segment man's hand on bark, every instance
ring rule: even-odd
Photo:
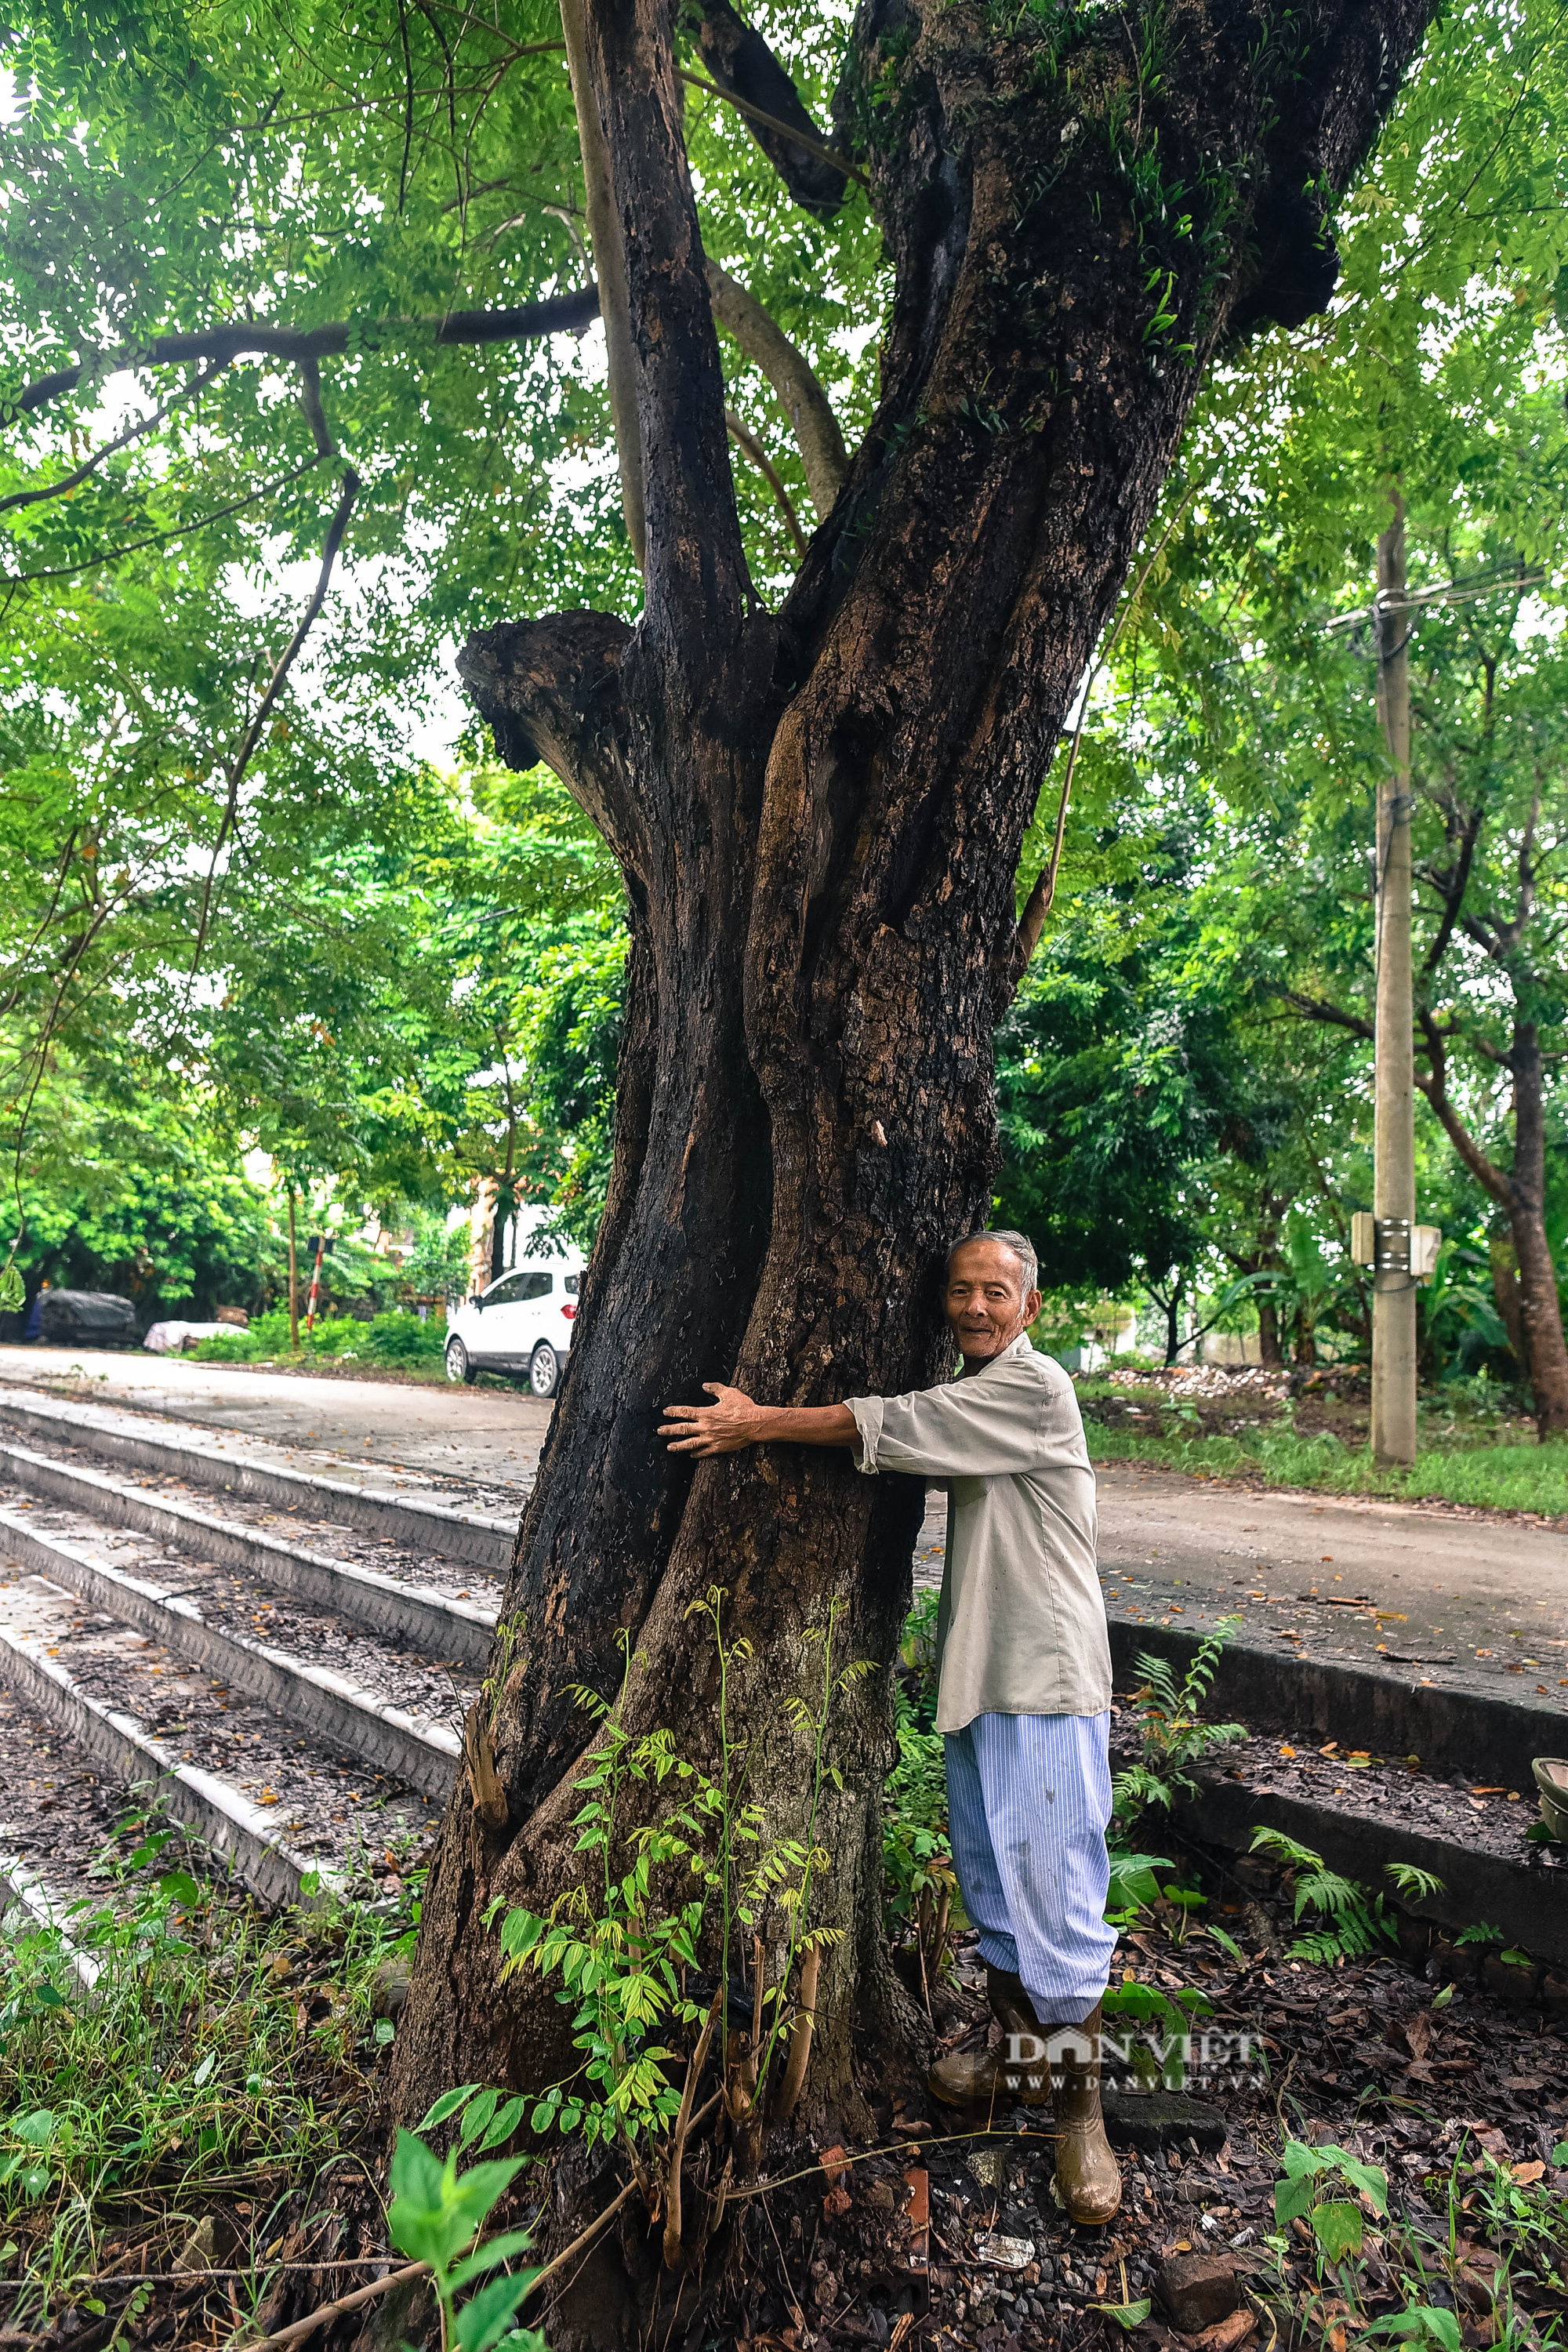
[[[669,1441],[669,1450],[701,1456],[723,1454],[743,1449],[760,1441],[763,1414],[752,1400],[739,1389],[712,1381],[703,1383],[704,1390],[718,1401],[710,1406],[668,1405],[658,1434]]]
[[[710,1406],[668,1405],[658,1434],[669,1442],[669,1450],[700,1457],[734,1452],[762,1443],[794,1443],[832,1447],[853,1447],[857,1435],[855,1421],[847,1405],[778,1408],[760,1406],[737,1387],[705,1381],[704,1390],[718,1401]]]

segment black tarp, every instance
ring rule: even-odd
[[[136,1319],[132,1303],[117,1295],[53,1288],[41,1295],[41,1335],[47,1341],[80,1340],[99,1344],[133,1337]]]

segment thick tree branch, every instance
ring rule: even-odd
[[[731,438],[766,481],[781,511],[798,554],[804,558],[807,543],[787,488],[761,443],[748,429],[731,409],[726,409],[726,425]]]
[[[559,0],[579,136],[584,183],[584,206],[600,290],[600,306],[606,335],[609,394],[627,534],[639,569],[647,562],[642,458],[637,409],[636,378],[623,234],[613,194],[609,152],[588,62],[585,0]]]
[[[1460,825],[1458,859],[1440,876],[1430,870],[1426,877],[1443,900],[1444,909],[1439,927],[1423,964],[1424,974],[1429,978],[1437,971],[1461,915],[1485,811],[1479,803],[1467,814]]]
[[[155,430],[174,410],[200,394],[220,374],[226,362],[218,361],[167,401],[150,416],[134,420],[112,439],[80,463],[73,471],[58,480],[38,488],[16,492],[0,499],[0,512],[50,500],[68,494],[90,477],[104,461]]]
[[[616,616],[582,609],[528,622],[508,624],[471,635],[458,658],[458,673],[495,737],[498,756],[521,772],[542,761],[559,776],[628,874],[646,872],[647,846],[645,817],[632,788],[629,761],[622,738],[624,715],[619,670],[634,632]]]
[[[342,320],[306,329],[251,321],[227,323],[205,330],[156,336],[57,371],[23,389],[12,401],[0,401],[0,423],[13,423],[19,415],[36,413],[90,377],[95,383],[111,374],[157,365],[269,358],[297,364],[346,353],[352,346],[359,349],[413,348],[426,341],[441,346],[521,341],[562,331],[580,332],[600,314],[598,288],[592,286],[508,309],[454,311],[425,319]]]
[[[627,296],[635,326],[638,416],[647,542],[644,610],[650,647],[691,676],[710,675],[713,653],[736,641],[752,602],[727,445],[724,392],[681,123],[668,10],[661,0],[600,1],[587,16],[589,58],[610,152],[615,199],[622,220],[637,224],[626,251]]]
[[[843,202],[847,181],[801,100],[793,79],[760,35],[744,22],[729,0],[703,0],[699,47],[718,90],[744,112],[757,143],[782,177],[795,203],[824,218],[832,215]]]
[[[1326,1024],[1339,1026],[1368,1042],[1374,1039],[1373,1024],[1363,1018],[1352,1014],[1327,1002],[1288,989],[1279,989],[1277,992],[1282,1000],[1303,1016]]]
[[[716,262],[706,259],[705,273],[714,317],[764,373],[789,421],[797,444],[818,520],[826,519],[847,472],[848,462],[837,420],[811,366],[757,299]]]

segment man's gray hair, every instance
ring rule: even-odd
[[[1023,1233],[1010,1229],[985,1229],[964,1236],[953,1244],[948,1254],[948,1265],[958,1250],[973,1242],[992,1239],[1004,1246],[1019,1261],[1023,1276],[1023,1291],[1025,1295],[1038,1286],[1038,1262],[1034,1245]]]

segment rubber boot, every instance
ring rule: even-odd
[[[1123,2189],[1120,2168],[1107,2138],[1101,2113],[1100,2041],[1102,2008],[1099,2003],[1080,2026],[1040,2027],[1041,2035],[1063,2037],[1057,2050],[1053,2101],[1056,2133],[1056,2187],[1063,2205],[1075,2223],[1103,2224],[1112,2219],[1120,2208]],[[1085,2044],[1091,2055],[1082,2055]]]
[[[949,2054],[937,2062],[928,2074],[928,2088],[935,2098],[952,2106],[992,2109],[1000,2103],[1018,2102],[1030,2106],[1046,2105],[1049,2097],[1049,2068],[1043,2033],[1019,1975],[987,1967],[987,1992],[993,2015],[1002,2029],[1003,2039],[997,2049]]]

